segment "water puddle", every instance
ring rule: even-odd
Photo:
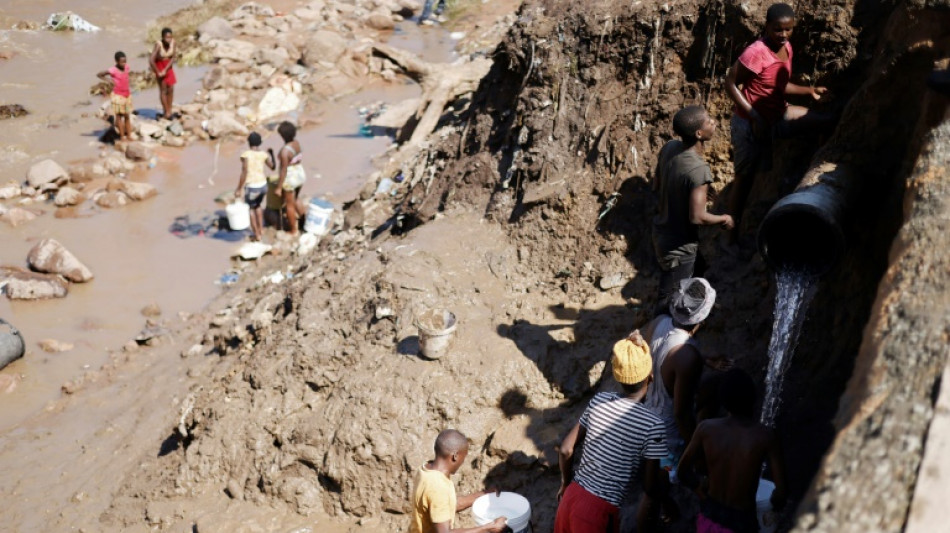
[[[776,273],[776,297],[774,311],[773,328],[768,350],[769,364],[766,379],[766,390],[762,408],[761,421],[766,426],[773,427],[780,405],[784,376],[790,364],[809,305],[814,295],[814,289],[817,279],[814,275],[794,270],[783,270]]]

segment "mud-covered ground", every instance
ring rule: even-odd
[[[668,121],[684,103],[702,101],[720,119],[731,113],[719,81],[735,56],[756,34],[768,3],[696,2],[656,5],[538,0],[524,3],[506,40],[491,54],[495,64],[475,94],[446,114],[427,148],[405,167],[405,182],[390,203],[368,193],[347,212],[348,228],[324,239],[313,253],[284,265],[294,276],[278,285],[243,285],[195,323],[197,347],[185,361],[201,361],[200,374],[180,385],[179,415],[154,432],[160,453],[148,453],[117,483],[114,500],[92,529],[218,530],[231,517],[253,507],[383,532],[404,528],[412,472],[429,454],[437,430],[456,426],[474,443],[470,463],[456,479],[461,492],[492,483],[525,494],[532,502],[535,531],[551,530],[558,479],[554,447],[594,391],[611,381],[602,380],[611,343],[648,318],[658,277],[648,236],[654,204],[648,190],[656,151],[670,136]],[[852,208],[844,228],[849,244],[839,265],[819,283],[788,378],[780,422],[794,497],[784,525],[824,531],[900,530],[907,513],[945,351],[933,347],[946,338],[946,298],[906,303],[909,292],[946,294],[940,194],[948,180],[941,135],[929,133],[945,116],[947,101],[927,91],[922,80],[948,53],[946,6],[921,1],[874,5],[818,1],[803,7],[793,42],[799,81],[828,85],[836,95],[828,110],[842,111],[841,123],[827,138],[778,143],[775,170],[758,178],[744,225],[747,242],[772,201],[789,191],[815,160],[847,165],[861,181],[844,192]],[[708,277],[721,297],[699,340],[710,353],[727,355],[758,378],[764,376],[773,294],[770,272],[750,244],[731,247],[713,230],[701,233]],[[431,306],[451,309],[459,319],[455,346],[442,360],[421,359],[413,317]],[[722,132],[708,157],[717,180],[710,208],[720,213],[732,178],[727,131]],[[621,194],[613,208],[599,218],[613,193]],[[672,529],[691,530],[686,518]],[[679,494],[688,510],[691,496]]]

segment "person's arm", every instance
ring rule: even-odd
[[[107,70],[98,73],[96,77],[103,81],[111,83],[113,82],[110,72]]]
[[[289,166],[290,158],[286,150],[281,149],[278,156],[280,164],[279,178],[277,182],[276,187],[279,193],[282,189],[286,177],[287,167]]]
[[[727,93],[739,109],[744,113],[751,118],[752,123],[757,135],[762,135],[767,129],[767,124],[764,119],[752,106],[744,96],[738,86],[744,86],[755,74],[745,66],[741,62],[737,60],[727,74],[726,83]]]
[[[269,157],[265,161],[266,165],[272,170],[276,169],[276,162],[272,147],[267,149]]]
[[[150,67],[157,77],[162,77],[162,75],[159,71],[157,67],[157,61],[159,52],[159,48],[160,44],[156,43],[151,54],[149,56],[149,63]]]
[[[467,495],[461,496],[457,498],[456,512],[461,512],[471,507],[478,498],[484,495],[493,493],[500,494],[500,489],[492,487],[485,490],[475,492]]]
[[[574,470],[573,466],[575,453],[583,444],[586,437],[586,428],[578,422],[565,437],[561,443],[558,451],[561,474],[561,485],[556,498],[560,500],[569,484],[573,481],[574,474]]]
[[[706,208],[708,184],[704,184],[693,188],[690,194],[689,219],[691,224],[700,225],[721,225],[726,229],[732,229],[734,225],[734,221],[730,215],[715,215],[707,212]]]
[[[809,96],[818,102],[827,92],[827,88],[823,87],[803,86],[788,82],[785,88],[785,95],[802,96]]]
[[[165,73],[166,75],[168,70],[172,69],[175,63],[177,54],[175,52],[175,43],[173,39],[171,46],[172,53],[169,58],[169,62],[165,68]]]
[[[507,526],[506,519],[505,517],[500,517],[488,524],[471,528],[450,528],[450,522],[443,522],[433,524],[437,533],[502,533]]]
[[[644,492],[639,505],[636,518],[637,522],[637,532],[644,532],[652,531],[651,524],[652,518],[656,513],[656,502],[658,501],[660,490],[659,478],[660,474],[660,467],[658,459],[649,459],[645,461],[644,482]]]
[[[242,157],[241,160],[241,172],[240,176],[239,183],[235,191],[235,197],[240,199],[241,192],[243,189],[246,181],[247,167],[247,160]]]
[[[769,463],[775,487],[771,497],[771,502],[775,510],[781,510],[785,505],[787,498],[787,489],[784,460],[784,456],[780,442],[774,430],[771,435],[769,453]]]
[[[683,453],[677,466],[677,475],[686,486],[693,486],[696,478],[695,471],[698,462],[697,459],[703,456],[703,443],[705,424],[701,422],[697,427],[684,452]]]
[[[695,419],[693,411],[695,394],[697,389],[702,370],[703,364],[701,357],[697,349],[693,346],[687,344],[681,346],[672,354],[674,359],[674,378],[673,403],[674,415],[681,438],[686,442],[690,442],[695,428]]]

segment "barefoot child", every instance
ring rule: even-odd
[[[160,101],[163,108],[162,117],[172,119],[172,105],[174,93],[174,86],[177,81],[173,67],[176,51],[175,42],[171,29],[166,27],[161,30],[161,40],[156,42],[149,60],[150,66],[158,80]]]
[[[242,168],[238,186],[235,192],[235,197],[239,199],[243,191],[244,199],[250,209],[250,221],[253,234],[252,240],[260,241],[262,236],[263,218],[261,206],[267,192],[267,182],[264,169],[265,165],[272,170],[276,168],[273,151],[266,152],[261,151],[262,138],[258,133],[252,132],[248,137],[249,149],[240,155]]]
[[[298,216],[297,199],[306,177],[302,163],[302,152],[299,142],[295,140],[296,128],[292,123],[285,121],[278,126],[278,132],[286,144],[280,149],[278,157],[280,164],[280,173],[276,188],[281,192],[288,221],[290,225],[290,235],[297,236],[299,223]]]
[[[786,103],[786,95],[809,96],[819,101],[828,90],[823,87],[801,86],[790,82],[792,70],[792,49],[789,39],[795,25],[795,12],[788,4],[777,3],[768,8],[765,28],[762,37],[746,48],[727,75],[726,88],[735,105],[730,127],[734,156],[735,181],[731,202],[731,213],[735,223],[735,234],[739,232],[739,222],[756,172],[771,170],[771,138],[787,138],[800,133],[815,131],[828,126],[833,122],[833,116]]]
[[[133,111],[130,87],[130,71],[125,53],[120,50],[114,54],[115,65],[107,70],[98,73],[97,77],[104,81],[110,82],[114,85],[110,96],[114,120],[114,125],[122,141],[131,140],[130,116]]]

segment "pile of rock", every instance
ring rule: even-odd
[[[0,285],[9,299],[16,300],[30,300],[66,297],[70,283],[84,283],[93,280],[93,273],[59,242],[53,239],[44,239],[32,248],[28,254],[27,261],[30,270],[17,267],[0,267]]]

